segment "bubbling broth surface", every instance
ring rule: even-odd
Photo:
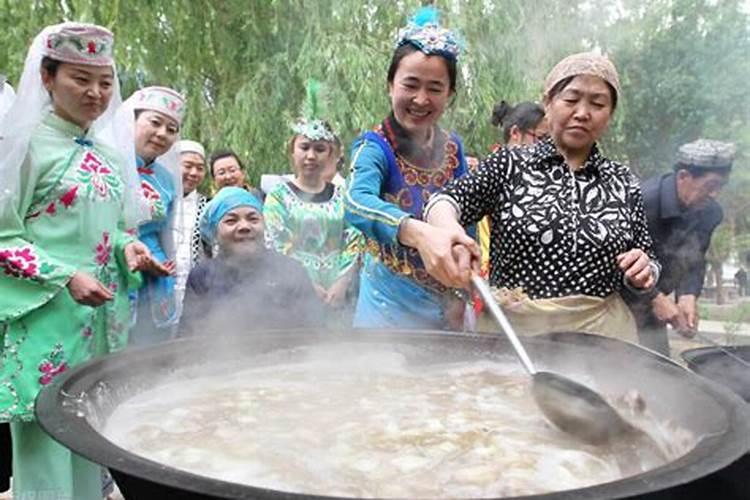
[[[405,356],[384,350],[375,352],[368,347],[366,352],[352,350],[326,351],[327,347],[312,348],[305,359],[210,376],[172,381],[123,402],[110,417],[103,432],[107,438],[128,451],[183,470],[228,481],[290,492],[358,497],[497,497],[565,490],[612,481],[663,464],[628,447],[598,448],[581,444],[551,426],[542,417],[530,395],[528,377],[509,364],[490,361],[414,365]],[[668,422],[659,422],[645,411],[634,411],[612,395],[628,418],[656,439],[667,461],[687,453],[697,442],[691,434]]]

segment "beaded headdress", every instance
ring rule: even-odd
[[[440,55],[452,60],[458,60],[463,45],[462,41],[456,33],[440,26],[439,21],[439,12],[434,6],[426,6],[419,9],[410,19],[406,27],[402,28],[398,33],[395,48],[401,47],[406,44],[411,44],[426,55]]]
[[[306,97],[303,107],[301,116],[291,127],[294,133],[304,136],[313,141],[317,141],[322,140],[332,142],[336,141],[335,135],[327,124],[322,119],[324,103],[323,95],[323,87],[320,82],[311,79],[307,82],[306,93]]]
[[[81,23],[63,23],[47,34],[43,49],[43,55],[62,62],[98,66],[111,66],[113,62],[113,34],[108,30],[97,25]]]

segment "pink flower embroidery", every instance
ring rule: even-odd
[[[54,366],[50,361],[45,361],[39,366],[39,370],[43,375],[39,379],[40,385],[47,385],[52,382],[53,378],[58,375],[64,372],[67,368],[67,364],[63,361],[60,365]]]
[[[47,207],[45,211],[49,214],[51,215],[55,215],[56,213],[56,209],[55,202],[51,202]]]
[[[0,268],[3,268],[5,274],[13,277],[33,279],[39,276],[38,268],[39,262],[31,247],[25,247],[21,248],[0,250]]]
[[[96,45],[94,41],[89,41],[87,47],[88,53],[91,54],[96,54]]]
[[[160,200],[160,196],[158,192],[146,181],[142,181],[142,188],[145,196],[147,200]]]
[[[83,337],[88,338],[89,338],[93,335],[93,331],[91,327],[89,326],[88,326],[81,332]]]
[[[98,243],[95,249],[96,255],[95,259],[97,264],[101,266],[106,265],[109,261],[111,256],[112,248],[110,241],[108,232],[103,232],[102,240]]]
[[[111,174],[112,170],[101,162],[92,152],[88,151],[84,157],[79,167],[79,169],[87,174],[90,178],[90,182],[100,196],[105,197],[108,192],[108,185],[106,179],[107,175]]]
[[[39,383],[42,385],[48,385],[58,375],[66,371],[67,369],[67,364],[64,358],[64,353],[62,345],[58,343],[50,354],[49,359],[45,359],[39,364],[38,369],[42,374],[39,379]]]
[[[64,208],[69,208],[73,203],[77,195],[78,185],[76,185],[73,187],[63,195],[59,199],[61,203],[66,207]]]

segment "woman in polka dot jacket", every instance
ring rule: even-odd
[[[486,158],[475,172],[452,183],[441,193],[432,197],[425,211],[425,218],[430,224],[453,229],[471,224],[489,214],[493,221],[491,240],[491,285],[500,289],[499,294],[511,321],[521,333],[534,334],[552,330],[577,330],[637,341],[634,319],[618,293],[622,286],[644,294],[651,293],[658,278],[659,267],[655,260],[643,210],[643,202],[639,184],[627,166],[609,160],[602,156],[596,144],[597,139],[605,132],[616,106],[620,88],[615,67],[605,56],[589,53],[567,57],[553,69],[545,83],[544,103],[551,135],[523,151],[503,148]],[[446,282],[456,287],[461,282]]]

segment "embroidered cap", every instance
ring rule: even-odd
[[[67,22],[58,25],[57,29],[50,33],[44,43],[43,55],[59,61],[76,64],[81,64],[97,66],[113,66],[113,48],[114,38],[112,33],[105,28],[91,24]]]
[[[439,25],[439,12],[434,6],[426,6],[419,9],[409,20],[407,26],[398,31],[395,48],[401,47],[406,44],[411,44],[426,55],[440,55],[452,60],[457,60],[461,52],[463,43],[457,34]]]
[[[615,91],[617,99],[621,94],[621,90],[618,73],[614,65],[609,58],[603,55],[592,52],[585,52],[571,55],[565,58],[555,65],[547,77],[544,84],[544,96],[547,97],[550,91],[561,81],[572,76],[585,75],[596,76],[602,79],[611,85]]]
[[[184,115],[186,106],[186,102],[184,97],[176,91],[169,88],[157,86],[152,86],[138,90],[135,94],[135,99],[134,110],[150,110],[160,112],[173,119],[181,126]]]
[[[735,157],[736,151],[735,144],[706,139],[699,139],[693,142],[685,144],[679,147],[677,153],[677,163],[687,165],[709,169],[716,168],[724,168],[731,167]]]
[[[199,154],[204,160],[206,156],[204,147],[199,143],[195,141],[189,140],[182,140],[177,143],[179,153],[194,153]]]

